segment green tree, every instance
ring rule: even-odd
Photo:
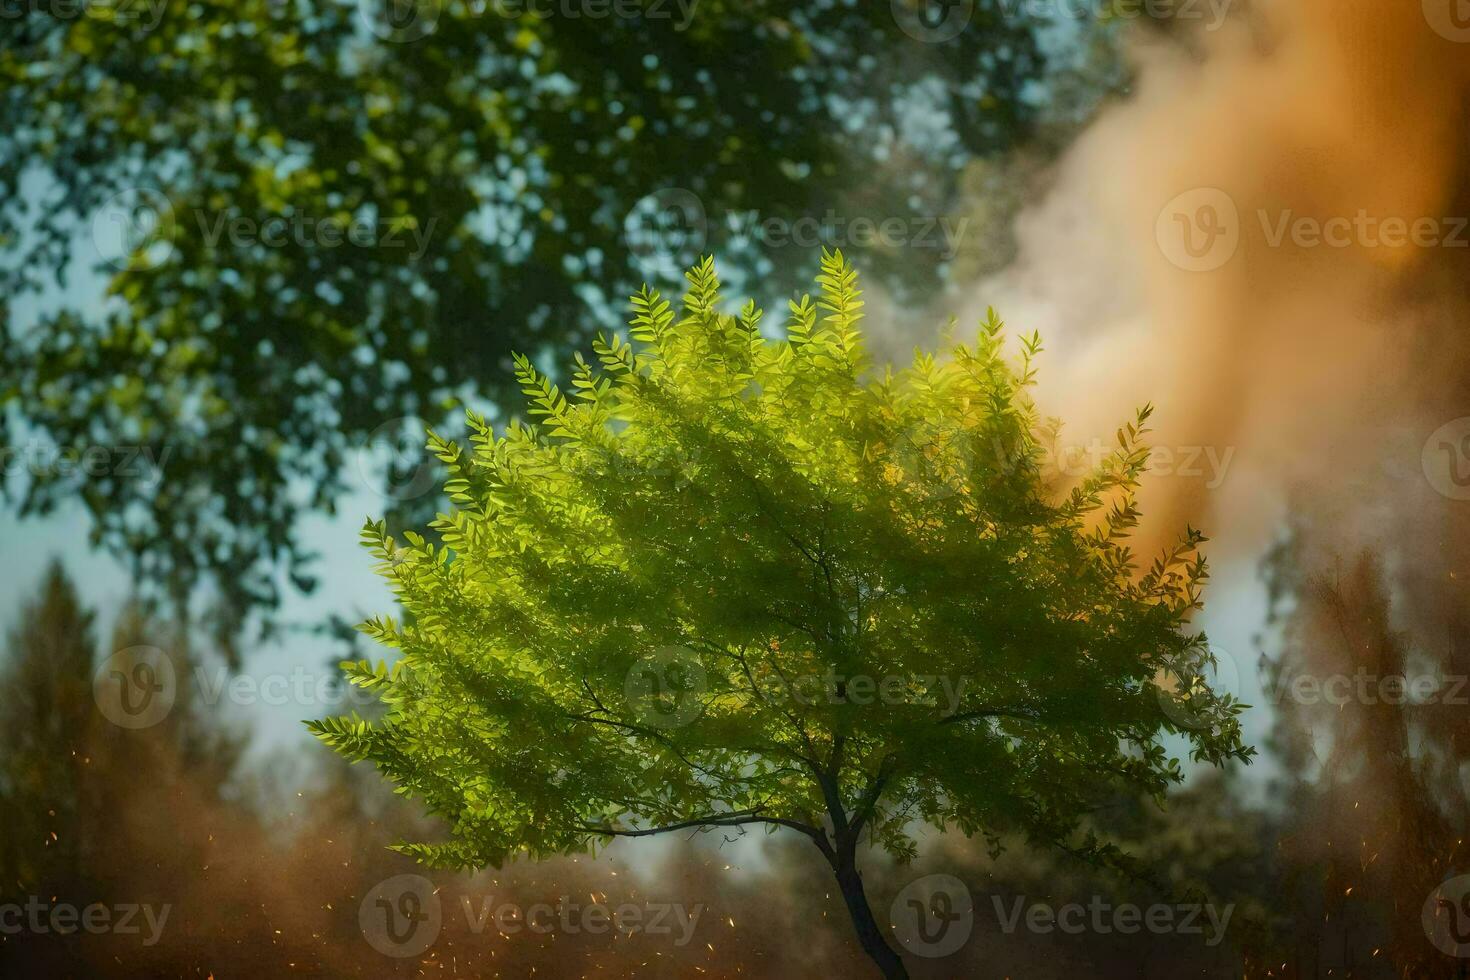
[[[468,391],[491,398],[514,392],[510,351],[586,341],[579,325],[599,322],[649,273],[638,268],[664,236],[641,236],[641,220],[699,199],[711,247],[742,255],[746,272],[777,277],[793,266],[728,218],[913,218],[956,214],[964,163],[999,153],[1025,137],[1046,96],[1047,63],[1035,36],[1043,26],[994,1],[953,5],[965,29],[941,42],[914,3],[638,0],[613,4],[579,4],[368,0],[133,0],[58,14],[52,4],[20,5],[0,35],[0,151],[0,318],[11,326],[0,390],[12,413],[63,447],[146,445],[170,453],[165,480],[48,469],[28,482],[23,507],[41,512],[73,496],[87,504],[101,542],[136,560],[146,585],[180,592],[206,575],[239,611],[278,599],[283,564],[309,589],[311,557],[292,530],[303,509],[332,510],[354,449],[388,421],[414,415],[438,425]],[[15,298],[53,281],[69,287],[89,264],[104,271],[109,301],[99,313],[68,299],[30,323],[19,320]],[[891,286],[930,289],[948,263],[942,248],[874,248],[870,252]],[[97,263],[87,230],[100,208],[104,234],[134,247],[112,267]]]
[[[1040,338],[1028,337],[1012,364],[995,314],[943,361],[921,353],[907,371],[869,376],[858,326],[863,304],[854,271],[838,252],[823,256],[819,298],[793,300],[785,340],[767,339],[754,303],[725,315],[711,259],[691,270],[682,315],[646,287],[633,300],[632,340],[602,336],[593,344],[599,368],[577,357],[570,399],[522,357],[517,372],[537,425],[511,424],[502,436],[475,415],[468,448],[431,435],[430,447],[449,466],[453,511],[436,522],[442,547],[410,532],[402,546],[374,522],[364,532],[409,617],[372,619],[363,631],[402,654],[395,664],[346,663],[352,682],[378,691],[389,712],[376,723],[349,716],[310,724],[337,751],[372,763],[453,826],[449,843],[403,845],[404,851],[440,867],[498,865],[522,850],[534,856],[589,849],[600,841],[698,828],[784,829],[809,837],[834,872],[863,948],[888,977],[907,974],[865,897],[857,849],[866,841],[903,860],[915,855],[915,821],[990,839],[1012,831],[1105,863],[1122,855],[1076,831],[1091,802],[1123,788],[1160,797],[1183,773],[1161,742],[1170,732],[1185,736],[1197,761],[1249,759],[1236,719],[1242,706],[1198,680],[1211,654],[1187,624],[1206,574],[1197,531],[1142,571],[1124,541],[1139,518],[1131,496],[1147,460],[1143,409],[1100,470],[1058,497],[1045,474],[1045,428],[1029,395]],[[1184,686],[1156,684],[1162,673],[1189,680]]]

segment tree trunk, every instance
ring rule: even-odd
[[[862,948],[879,968],[886,980],[908,980],[909,975],[899,955],[888,942],[873,914],[865,893],[861,877],[853,861],[842,861],[836,870],[838,883]]]

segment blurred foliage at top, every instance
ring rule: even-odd
[[[308,560],[292,529],[303,510],[332,511],[354,449],[388,421],[414,415],[438,423],[466,396],[494,400],[512,385],[509,349],[549,350],[611,324],[611,307],[683,246],[731,255],[734,272],[782,284],[805,277],[759,222],[903,219],[907,241],[866,250],[862,262],[900,299],[932,291],[954,255],[916,241],[926,220],[959,211],[967,169],[1031,138],[1039,121],[1078,92],[1078,73],[1049,64],[1039,23],[994,0],[948,4],[702,0],[562,0],[357,4],[319,0],[121,0],[92,6],[25,4],[0,34],[0,308],[9,336],[0,387],[11,424],[65,446],[150,445],[172,453],[163,480],[31,473],[21,507],[38,513],[79,494],[95,519],[94,539],[135,559],[140,577],[178,594],[211,577],[236,612],[277,601],[282,566],[309,589]],[[22,318],[15,299],[59,287],[73,291]],[[76,277],[94,268],[105,275],[109,300],[100,307]],[[1081,38],[1087,29],[1072,22],[1053,29]]]

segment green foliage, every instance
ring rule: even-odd
[[[649,3],[572,7],[427,0],[412,5],[345,0],[140,1],[59,15],[47,4],[17,6],[0,37],[0,296],[0,316],[14,331],[0,375],[0,400],[60,446],[147,445],[172,451],[166,481],[36,474],[24,504],[35,511],[80,496],[106,545],[140,561],[140,580],[182,591],[204,574],[241,607],[276,601],[282,564],[304,576],[310,559],[293,530],[303,509],[331,511],[354,448],[385,421],[413,415],[437,424],[467,390],[495,399],[513,392],[510,350],[586,341],[576,325],[599,322],[641,278],[624,220],[649,193],[683,187],[703,201],[712,245],[736,249],[728,216],[921,218],[953,213],[965,162],[1006,150],[1030,130],[1045,69],[1032,22],[982,3],[958,38],[928,45],[904,34],[889,4],[713,0]],[[86,241],[98,206],[135,188],[161,211],[155,231],[119,270],[100,265]],[[76,294],[36,324],[21,321],[16,298],[49,283],[73,288],[78,267],[96,266],[107,279],[106,309],[76,308]],[[896,288],[913,279],[926,293],[944,270],[937,249],[874,249],[872,259]],[[364,221],[370,240],[322,243],[317,227]],[[240,236],[229,229],[301,220],[303,230]],[[750,246],[743,267],[769,271],[771,250]],[[380,11],[409,19],[408,31],[386,30]],[[902,123],[913,116],[930,120],[915,140]]]
[[[631,337],[599,336],[593,365],[577,357],[570,396],[521,358],[517,370],[534,423],[514,421],[500,434],[472,414],[470,446],[430,439],[448,469],[452,511],[434,523],[442,545],[410,533],[401,543],[374,522],[363,533],[409,618],[371,620],[363,631],[401,654],[395,667],[348,664],[351,681],[380,692],[386,716],[310,723],[323,742],[371,763],[453,826],[450,844],[409,846],[412,855],[442,866],[497,865],[522,849],[536,855],[586,849],[602,838],[694,826],[784,826],[810,835],[831,859],[866,836],[901,859],[914,854],[913,821],[990,837],[1013,832],[1103,859],[1107,848],[1073,838],[1091,803],[1117,790],[1160,796],[1182,773],[1161,742],[1171,732],[1185,736],[1197,761],[1249,759],[1236,718],[1242,706],[1196,680],[1208,658],[1203,636],[1187,627],[1207,574],[1196,530],[1147,569],[1138,569],[1125,541],[1139,519],[1132,495],[1146,464],[1147,407],[1118,432],[1118,447],[1096,472],[1067,489],[1047,477],[1045,423],[1029,395],[1040,338],[1025,338],[1013,362],[993,310],[972,341],[940,357],[919,353],[906,371],[872,373],[864,352],[858,279],[841,253],[823,253],[818,295],[792,301],[786,339],[765,337],[754,305],[723,314],[712,259],[690,271],[681,310],[647,287],[634,297]],[[1173,696],[1155,682],[1167,672],[1192,680]]]

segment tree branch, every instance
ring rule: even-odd
[[[748,824],[760,823],[794,830],[812,839],[830,860],[835,856],[831,843],[821,829],[793,819],[764,815],[763,808],[758,807],[745,810],[697,817],[658,827],[638,829],[620,829],[607,826],[579,825],[576,830],[599,836],[636,838],[653,836],[687,829],[700,830],[717,827],[742,827]]]

